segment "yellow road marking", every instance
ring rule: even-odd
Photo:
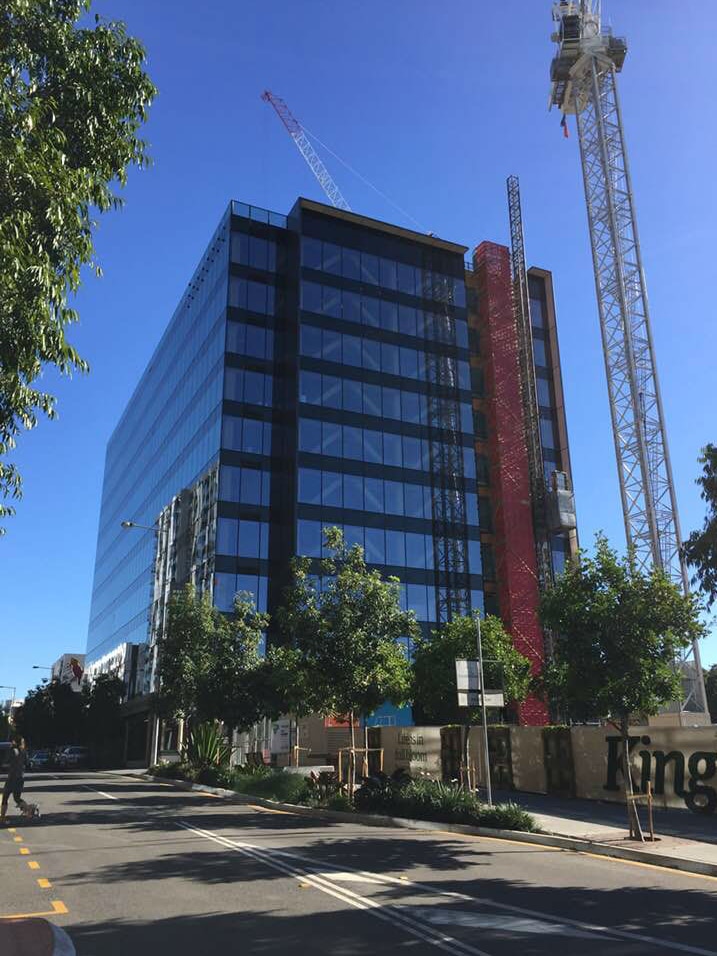
[[[13,841],[19,843],[23,842],[23,838],[20,836],[14,836],[13,839]]]
[[[8,832],[10,833],[14,833],[16,832],[16,828],[12,827],[14,828],[8,828]]]
[[[28,867],[35,870],[40,868],[40,864],[38,862],[34,861],[27,861],[28,863]]]
[[[40,888],[47,889],[52,887],[51,882],[46,878],[37,878],[37,882]]]
[[[62,901],[56,900],[51,902],[52,910],[33,913],[24,913],[12,914],[5,916],[0,916],[0,921],[4,921],[59,915],[64,915],[68,913],[68,909]]]
[[[22,847],[19,851],[21,855],[29,855],[30,853],[30,849],[26,847]]]

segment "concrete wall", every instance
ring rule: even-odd
[[[543,727],[510,727],[511,758],[513,775],[513,785],[516,790],[531,792],[546,793],[547,785],[543,746]]]
[[[431,726],[427,727],[380,727],[380,745],[384,750],[384,771],[389,775],[399,769],[407,770],[413,777],[424,774],[436,779],[441,779],[441,742],[440,727]]]

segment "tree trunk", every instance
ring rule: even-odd
[[[629,754],[629,730],[628,717],[624,716],[621,720],[621,730],[623,755],[623,770],[628,822],[630,837],[645,842],[635,800],[631,798],[634,796]]]
[[[349,714],[350,726],[350,740],[351,742],[349,760],[349,799],[353,802],[355,786],[355,737],[354,712],[352,709]]]
[[[469,738],[471,727],[471,723],[466,723],[464,730],[463,755],[463,771],[461,774],[461,785],[466,789],[470,789],[470,775],[469,768],[470,764],[469,745]]]

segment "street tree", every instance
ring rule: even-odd
[[[709,443],[702,451],[699,461],[703,470],[696,482],[701,488],[701,497],[707,506],[707,513],[701,530],[693,532],[684,544],[684,555],[689,565],[695,569],[694,582],[699,584],[710,605],[717,599],[717,446]]]
[[[123,680],[115,674],[99,674],[91,683],[84,686],[82,691],[85,714],[85,730],[84,739],[89,749],[94,766],[115,766],[121,758],[123,733],[122,704],[125,693],[125,685]]]
[[[326,550],[329,556],[320,562],[318,578],[311,574],[311,560],[297,557],[293,563],[293,582],[287,589],[276,619],[288,645],[270,653],[270,661],[279,673],[274,686],[283,688],[283,711],[301,715],[313,713],[348,718],[351,736],[350,785],[352,791],[355,777],[355,721],[358,716],[367,716],[384,702],[402,705],[410,698],[410,665],[400,638],[417,638],[418,628],[413,612],[402,611],[400,604],[400,585],[397,578],[383,579],[379,571],[367,568],[363,550],[358,544],[348,548],[340,529],[332,527],[324,530]]]
[[[67,326],[79,318],[70,303],[81,282],[82,266],[89,266],[99,275],[93,248],[94,215],[119,207],[122,201],[112,187],[125,185],[128,167],[147,164],[146,144],[137,135],[156,90],[143,70],[145,54],[140,42],[128,35],[124,23],[86,19],[92,0],[5,0],[0,11],[0,517],[14,513],[7,501],[21,497],[21,477],[16,467],[5,459],[21,430],[35,427],[39,411],[52,418],[56,414],[54,397],[35,386],[45,366],[53,366],[62,374],[88,370],[86,363],[66,339]]]
[[[686,595],[657,568],[642,572],[631,555],[621,560],[602,535],[597,536],[594,557],[582,551],[541,598],[540,615],[543,626],[558,636],[553,657],[546,665],[542,677],[542,690],[547,699],[563,713],[575,720],[608,719],[618,727],[623,741],[623,771],[631,834],[641,835],[633,794],[633,780],[629,769],[628,740],[630,716],[646,717],[656,714],[663,705],[681,698],[680,674],[676,662],[682,652],[705,633],[695,595]]]
[[[708,670],[704,670],[705,687],[708,707],[712,723],[717,723],[717,663]]]
[[[250,596],[240,593],[236,595],[232,614],[226,615],[213,606],[209,594],[198,595],[191,584],[171,595],[165,632],[158,642],[158,668],[160,685],[158,707],[161,714],[181,718],[193,718],[200,722],[219,721],[234,729],[245,730],[264,715],[264,703],[262,698],[263,668],[260,645],[269,622],[268,615],[258,613]]]
[[[58,680],[53,680],[39,685],[27,694],[23,704],[15,714],[15,722],[17,729],[33,748],[84,743],[86,723],[83,695],[73,690],[69,685]]]
[[[481,707],[458,708],[455,663],[456,659],[477,659],[477,631],[478,621],[475,615],[457,617],[433,631],[430,639],[419,639],[415,644],[413,667],[413,707],[419,721],[431,724],[462,724],[464,728],[463,745],[464,767],[468,766],[468,743],[471,726],[483,723]],[[498,617],[488,616],[481,623],[482,652],[484,660],[484,679],[487,687],[503,690],[508,705],[522,702],[528,695],[531,683],[531,662],[515,648],[511,637]]]

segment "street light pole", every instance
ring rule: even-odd
[[[476,616],[477,636],[477,644],[479,675],[479,683],[481,698],[481,703],[483,730],[483,741],[484,759],[486,779],[487,799],[489,806],[492,806],[492,793],[489,752],[486,699],[486,691],[484,677],[482,649],[481,626],[480,617],[479,612]]]

